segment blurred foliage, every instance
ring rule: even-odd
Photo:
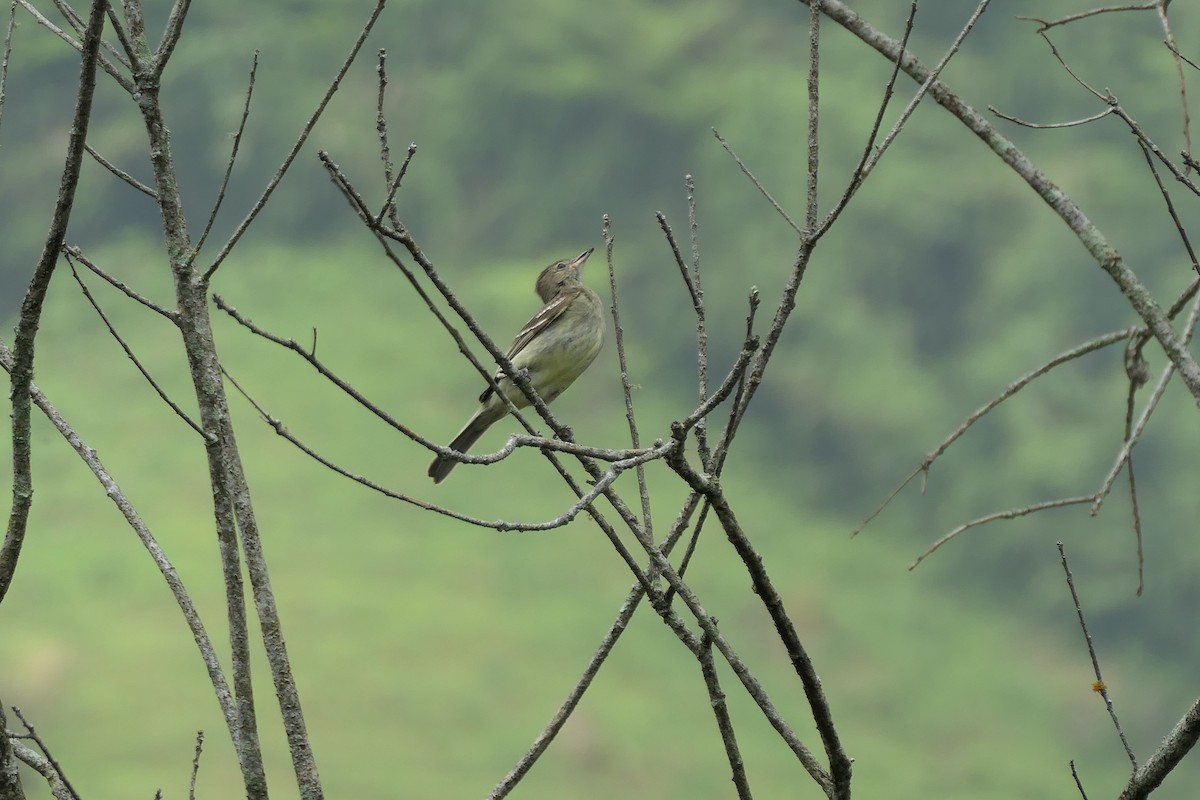
[[[909,575],[903,567],[953,525],[998,509],[1094,490],[1119,446],[1125,389],[1119,348],[1094,354],[1031,387],[978,425],[933,467],[924,496],[913,485],[857,540],[845,535],[953,427],[1019,375],[1085,339],[1135,322],[1121,297],[1062,224],[970,134],[932,104],[920,109],[817,253],[725,480],[813,652],[856,767],[856,794],[899,798],[1040,796],[1069,781],[1066,760],[1076,758],[1090,792],[1119,787],[1126,770],[1091,679],[1053,542],[1065,540],[1122,719],[1143,758],[1192,700],[1199,643],[1181,634],[1181,611],[1199,603],[1188,436],[1196,431],[1194,403],[1175,386],[1137,452],[1148,591],[1137,600],[1128,500],[1116,491],[1096,519],[1075,508],[970,531]],[[318,343],[320,357],[408,425],[441,440],[469,414],[478,379],[355,220],[313,156],[324,148],[376,204],[384,197],[375,126],[377,51],[386,48],[392,156],[419,145],[398,201],[402,217],[445,276],[501,341],[533,310],[532,276],[548,260],[599,242],[601,214],[613,219],[617,281],[644,442],[660,436],[695,403],[692,313],[653,213],[662,210],[688,253],[684,174],[694,175],[714,379],[739,350],[750,286],[760,288],[764,330],[795,253],[795,237],[711,136],[716,127],[795,220],[803,216],[808,8],[793,3],[521,0],[451,3],[393,2],[270,206],[219,272],[213,289],[272,332]],[[478,796],[503,775],[569,688],[616,610],[631,579],[586,522],[549,535],[500,535],[464,529],[342,483],[282,442],[239,400],[239,427],[317,754],[330,796],[395,794],[402,772],[404,796]],[[231,796],[236,786],[231,754],[192,645],[149,563],[75,458],[42,421],[37,428],[35,521],[15,589],[0,615],[0,699],[24,706],[86,793],[183,792],[195,727],[207,730],[200,796]],[[199,232],[216,194],[243,103],[253,50],[261,50],[249,124],[224,207],[200,262],[212,257],[277,169],[366,17],[367,5],[196,3],[163,86],[192,230]],[[221,639],[221,597],[203,465],[194,435],[159,404],[110,339],[65,270],[56,276],[38,345],[38,381],[146,514]],[[517,797],[607,796],[729,797],[727,775],[694,667],[650,615],[639,615],[578,713]],[[538,458],[522,452],[504,467],[463,469],[435,492],[424,481],[427,452],[387,433],[306,367],[220,316],[217,334],[232,375],[295,433],[349,469],[479,516],[542,519],[557,515],[566,493],[530,489]],[[19,11],[0,137],[0,313],[12,319],[53,203],[78,64],[69,50]],[[1153,290],[1170,299],[1193,275],[1140,153],[1115,118],[1046,132],[997,124],[1092,217]],[[1053,16],[1080,9],[1025,0],[993,5],[944,75],[967,102],[1043,123],[1092,115],[1103,106],[1065,73],[1019,13]],[[1110,88],[1168,154],[1184,147],[1173,67],[1153,15],[1126,12],[1051,32],[1071,67],[1094,86]],[[163,304],[172,302],[153,203],[89,164],[69,237],[105,268]],[[859,157],[891,67],[828,21],[822,39],[820,205],[832,205]],[[800,695],[740,572],[717,540],[702,543],[692,579],[789,716],[804,728]],[[153,374],[186,409],[191,389],[171,327],[92,278],[88,282]],[[623,442],[623,412],[612,346],[557,408],[584,442]],[[728,687],[753,782],[767,795],[815,790],[733,687]],[[150,179],[137,109],[103,81],[90,142],[142,181]],[[911,46],[928,64],[938,61],[968,10],[951,0],[922,2]],[[855,2],[865,18],[898,36],[908,3]],[[655,476],[657,529],[668,526],[678,488]],[[275,792],[290,790],[282,740],[268,735]],[[1195,8],[1174,4],[1176,36],[1198,29]],[[914,89],[903,77],[883,124],[886,132]],[[1155,797],[1188,797],[1189,764]],[[264,727],[274,720],[264,664],[258,694]],[[149,30],[161,30],[168,4],[148,3]],[[588,281],[603,286],[602,262],[593,259]]]

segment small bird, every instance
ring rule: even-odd
[[[582,283],[580,275],[582,267],[595,248],[590,248],[572,260],[559,260],[546,267],[538,277],[534,288],[544,305],[517,334],[506,355],[516,369],[528,369],[530,382],[544,402],[551,403],[580,376],[595,359],[603,344],[605,324],[601,299],[597,293]],[[508,414],[508,407],[489,385],[479,397],[481,405],[447,447],[463,454],[493,424]],[[501,371],[496,371],[495,382],[517,409],[530,406],[529,398]],[[459,462],[450,457],[439,455],[429,467],[428,474],[436,484],[441,482]]]

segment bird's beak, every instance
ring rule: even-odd
[[[589,248],[578,256],[578,257],[569,263],[571,267],[578,270],[582,267],[588,258],[593,252],[595,248]]]

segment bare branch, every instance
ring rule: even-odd
[[[1090,10],[1069,15],[1050,21],[1028,15],[1017,15],[1016,19],[1031,21],[1039,23],[1038,33],[1042,33],[1049,28],[1067,24],[1090,17],[1102,14],[1122,11],[1141,10],[1152,10],[1159,5],[1160,0],[1150,0],[1149,2],[1138,4],[1129,4],[1096,8]]]
[[[729,154],[741,170],[755,187],[798,235],[803,235],[803,231],[791,218],[778,202],[749,169],[718,131],[714,127],[713,134],[721,145]]]
[[[176,403],[171,399],[145,368],[125,341],[116,330],[76,270],[68,254],[68,263],[71,268],[72,275],[90,304],[99,316],[111,335],[117,342],[131,362],[160,398],[182,420],[207,442],[211,442],[214,437],[206,432]]]
[[[14,742],[10,735],[2,702],[0,702],[0,798],[7,800],[26,800],[26,796],[23,790]]]
[[[27,732],[28,737],[34,741],[42,752],[52,768],[55,774],[70,795],[75,800],[80,800],[79,795],[71,784],[64,771],[51,753],[48,746],[37,733],[18,707],[13,706],[12,710],[25,728]],[[1,736],[7,733],[0,733]]]
[[[50,761],[34,750],[17,741],[11,741],[13,753],[16,758],[45,778],[51,793],[56,800],[77,800],[72,790],[68,788]],[[19,799],[23,795],[18,795]]]
[[[1091,514],[1096,514],[1112,486],[1117,476],[1129,457],[1132,449],[1139,439],[1150,417],[1153,413],[1175,371],[1175,365],[1169,363],[1164,369],[1157,384],[1137,422],[1127,436],[1113,466],[1096,493]],[[1196,299],[1185,323],[1182,339],[1185,345],[1190,342],[1200,318],[1200,299]]]
[[[217,195],[205,226],[199,238],[187,263],[189,267],[193,264],[204,245],[210,233],[223,202],[240,147],[241,142],[248,119],[254,88],[260,51],[255,50],[253,57],[242,114],[233,139],[231,150]]]
[[[94,0],[82,52],[82,61],[72,126],[70,130],[58,195],[43,248],[22,304],[15,335],[13,364],[10,374],[11,383],[13,472],[12,503],[5,538],[0,548],[0,604],[10,587],[25,537],[33,490],[30,427],[31,406],[30,395],[34,363],[35,340],[48,287],[62,247],[76,194],[95,88],[96,66],[107,0]]]
[[[973,412],[933,450],[924,457],[921,463],[898,484],[851,534],[855,536],[880,514],[900,492],[919,474],[927,476],[930,468],[935,461],[976,422],[1037,378],[1057,367],[1079,358],[1088,353],[1130,338],[1138,332],[1139,328],[1126,328],[1101,335],[1056,356],[1044,364],[1017,379],[995,397]]]
[[[710,702],[730,767],[732,779],[740,800],[751,800],[752,796],[744,764],[740,752],[726,702],[726,697],[721,688],[711,650],[711,643],[706,637],[702,637],[702,648],[699,658],[701,672],[709,697]]]
[[[177,313],[157,304],[135,291],[127,285],[110,275],[85,256],[77,246],[69,245],[63,247],[64,253],[77,260],[99,277],[138,303],[178,325]]]
[[[1006,120],[1030,129],[1060,129],[1078,127],[1098,120],[1113,113],[1113,109],[1109,107],[1096,114],[1080,119],[1057,123],[1034,123],[1000,111],[990,104],[987,110]]]
[[[1073,201],[1047,178],[1011,141],[1000,135],[986,119],[965,103],[938,79],[929,86],[930,95],[992,149],[994,153],[1032,188],[1073,232],[1099,265],[1110,277],[1159,342],[1167,356],[1177,367],[1190,393],[1200,401],[1200,366],[1174,333],[1161,307],[1103,234]],[[892,61],[901,59],[902,69],[914,79],[923,83],[931,73],[910,54],[900,50],[897,42],[876,30],[840,0],[821,0],[825,13],[864,42]],[[772,338],[768,336],[765,352],[772,350]]]
[[[877,165],[903,128],[931,87],[938,79],[952,57],[957,53],[966,37],[989,5],[990,0],[981,0],[940,61],[924,79],[919,88],[878,146],[865,151],[864,159],[856,170],[843,198],[842,203],[827,215],[820,228],[816,228],[815,221],[810,225],[814,238],[819,239],[827,232],[845,205]],[[915,4],[908,21],[910,27],[915,8]],[[906,26],[904,37],[906,42],[910,28]],[[903,52],[906,45],[901,43],[899,51]]]
[[[199,768],[204,739],[204,734],[201,729],[197,734],[193,760],[189,783],[188,800],[195,800],[195,789]]]
[[[164,32],[153,58],[153,69],[156,76],[161,77],[174,51],[180,37],[183,25],[190,7],[191,0],[175,0],[170,11]]]
[[[620,320],[617,286],[613,261],[613,249],[615,240],[612,235],[610,218],[606,213],[603,217],[603,237],[605,244],[606,261],[609,279],[611,303],[610,309],[614,325],[614,338],[617,355],[631,445],[634,449],[640,447],[640,439],[632,396],[632,389],[624,345],[624,333]],[[644,466],[639,464],[636,470],[638,489],[642,513],[642,526],[646,536],[653,541],[653,518],[651,512],[650,498],[646,483]]]
[[[1119,800],[1145,800],[1163,781],[1200,739],[1200,698],[1188,710],[1142,767],[1135,770],[1128,783],[1119,796]]]
[[[487,800],[500,800],[508,795],[528,772],[546,750],[570,717],[624,631],[645,594],[640,584],[634,586],[618,613],[617,618],[606,633],[577,681],[545,727],[538,734],[531,745],[514,766],[487,796]]]
[[[37,23],[61,39],[77,51],[83,54],[84,44],[70,35],[52,22],[27,0],[14,0],[34,18]],[[133,94],[135,90],[132,80],[121,72],[110,60],[101,53],[97,52],[96,58],[101,68],[113,78],[128,93]]]
[[[859,160],[853,171],[840,199],[828,213],[822,223],[822,229],[827,229],[833,225],[863,182],[868,174],[864,170],[873,153],[884,115],[894,93],[894,87],[901,67],[897,58],[884,90],[876,115]],[[899,52],[905,52],[913,27],[918,5],[917,0],[912,0],[899,47]]]
[[[703,297],[700,264],[700,253],[696,207],[695,184],[693,176],[689,174],[685,176],[692,261],[692,290],[693,302],[698,298],[700,302],[693,305],[696,315],[697,375],[698,402],[703,403],[707,398],[709,390],[708,379],[708,336]],[[696,427],[695,433],[698,453],[702,464],[708,470],[711,466],[711,454],[707,434],[707,421],[701,420]]]
[[[1052,508],[1057,508],[1088,503],[1094,501],[1094,496],[1089,495],[1058,499],[1032,504],[1028,506],[996,512],[959,525],[937,541],[918,557],[908,568],[911,571],[930,555],[942,546],[965,531],[998,520],[1010,520]]]
[[[12,2],[9,7],[9,15],[2,46],[0,46],[0,122],[2,122],[6,93],[8,70],[12,49],[12,38],[16,22],[15,18],[16,2]]]
[[[1107,685],[1103,679],[1094,645],[1083,614],[1079,598],[1067,560],[1063,543],[1059,542],[1057,546],[1067,582],[1092,663],[1096,680],[1092,688],[1102,696],[1108,711],[1127,755],[1135,772],[1138,766],[1137,762],[1119,722],[1109,695]]]
[[[387,488],[358,474],[352,472],[319,453],[290,432],[281,421],[270,414],[226,371],[225,376],[235,388],[255,409],[267,424],[279,435],[306,455],[337,474],[383,495],[473,526],[491,529],[501,532],[525,532],[553,530],[569,523],[582,511],[589,509],[594,502],[624,471],[654,459],[661,458],[674,444],[668,444],[641,451],[625,451],[624,458],[610,458],[613,466],[594,483],[593,488],[563,513],[551,520],[539,523],[522,523],[499,520],[490,521],[460,513]],[[470,457],[470,463],[492,463],[506,457],[518,446],[526,445],[584,452],[590,456],[615,455],[612,450],[605,453],[594,448],[583,448],[572,443],[551,442],[540,437],[512,436],[505,447],[498,454]]]
[[[102,166],[119,179],[123,181],[138,191],[147,195],[153,199],[157,199],[157,192],[153,189],[138,181],[130,175],[117,167],[102,156],[93,148],[89,145],[85,143],[85,148],[88,154]]]
[[[238,724],[235,703],[215,649],[196,608],[176,570],[144,520],[107,469],[93,448],[83,441],[36,385],[30,385],[30,398],[85,463],[141,542],[165,581],[182,613],[202,657],[217,699],[232,735]],[[0,368],[11,369],[13,356],[4,343],[0,341]]]
[[[356,58],[359,51],[383,10],[386,0],[378,0],[346,58],[312,114],[305,124],[292,148],[251,209],[219,252],[203,275],[202,280],[207,283],[263,208],[287,172],[307,140],[309,135],[340,85],[341,81]]]

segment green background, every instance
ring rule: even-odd
[[[1092,355],[1037,383],[980,424],[934,466],[925,493],[912,485],[857,539],[848,534],[950,429],[1016,377],[1083,339],[1136,322],[1118,293],[1064,226],[969,133],[934,105],[922,106],[813,259],[793,319],[732,453],[724,484],[814,658],[854,768],[856,797],[929,798],[1077,797],[1067,764],[1074,758],[1090,797],[1116,795],[1129,766],[1098,695],[1054,543],[1064,540],[1117,710],[1136,754],[1144,760],[1195,697],[1196,641],[1194,401],[1173,385],[1137,452],[1147,591],[1138,599],[1128,496],[1116,490],[1095,519],[1082,506],[970,531],[910,574],[905,568],[927,545],[960,522],[1000,509],[1094,491],[1119,448],[1126,393],[1119,348]],[[479,382],[327,180],[314,154],[323,148],[376,203],[383,197],[375,131],[376,51],[387,48],[392,152],[419,145],[398,201],[401,217],[459,295],[502,345],[536,307],[531,282],[544,263],[601,243],[601,214],[612,218],[622,320],[643,442],[663,436],[696,402],[692,309],[654,215],[660,209],[686,242],[685,174],[694,175],[713,378],[723,375],[740,346],[749,287],[760,288],[764,330],[795,254],[796,238],[711,136],[715,126],[794,218],[803,218],[807,8],[797,3],[522,0],[449,4],[393,1],[269,208],[218,272],[212,288],[269,331],[317,343],[321,359],[404,423],[436,440],[448,439],[471,411]],[[236,421],[309,728],[328,797],[480,797],[502,778],[568,692],[624,599],[632,578],[598,530],[583,518],[557,532],[496,534],[419,511],[336,477],[279,439],[239,396]],[[156,569],[89,473],[43,418],[35,418],[35,507],[19,573],[0,614],[0,700],[24,709],[84,796],[185,796],[195,730],[206,731],[198,796],[237,796],[238,773],[196,649]],[[252,113],[229,194],[201,262],[215,253],[278,166],[370,10],[362,3],[195,4],[163,90],[191,227],[203,228],[239,118],[253,50],[261,49]],[[179,569],[217,642],[224,642],[222,592],[202,450],[195,434],[154,397],[62,268],[54,279],[38,344],[36,381],[107,465]],[[695,663],[656,618],[642,608],[569,724],[514,797],[733,797],[728,770]],[[423,475],[430,455],[351,404],[300,361],[214,312],[225,365],[258,402],[324,456],[389,487],[488,519],[549,520],[571,501],[537,456],[523,451],[497,467],[462,467],[435,489]],[[0,305],[9,331],[53,204],[79,63],[66,47],[19,12],[0,141]],[[1140,153],[1118,120],[1040,132],[995,121],[1098,224],[1146,283],[1168,301],[1194,276]],[[994,3],[944,76],[968,104],[1055,123],[1103,110],[1059,65],[1019,13],[1055,16],[1080,10],[1065,3]],[[1053,32],[1071,66],[1093,85],[1111,89],[1168,154],[1183,148],[1177,83],[1154,15],[1125,12]],[[89,162],[68,240],[109,271],[164,305],[173,298],[153,204]],[[782,710],[816,749],[802,693],[745,574],[714,527],[704,537],[689,579]],[[829,21],[822,41],[821,206],[835,202],[861,150],[890,66]],[[819,797],[816,789],[726,670],[722,673],[756,796]],[[194,408],[180,345],[169,324],[92,278],[88,281],[115,324],[177,403]],[[621,447],[628,439],[613,344],[554,408],[584,442]],[[103,75],[89,141],[110,160],[149,181],[137,109]],[[922,3],[911,45],[926,63],[936,63],[970,10],[945,0]],[[256,666],[259,712],[275,796],[295,795],[265,662]],[[650,470],[656,531],[666,531],[684,495],[663,466]],[[870,22],[898,37],[907,3],[854,3]],[[1186,760],[1155,797],[1188,798],[1200,772]],[[1182,51],[1194,52],[1195,9],[1170,8]],[[161,30],[167,5],[148,2],[149,31]],[[885,129],[915,88],[903,77]],[[479,445],[496,448],[515,427],[503,423]],[[592,258],[586,280],[604,289],[603,261]],[[30,774],[31,797],[49,796]]]

